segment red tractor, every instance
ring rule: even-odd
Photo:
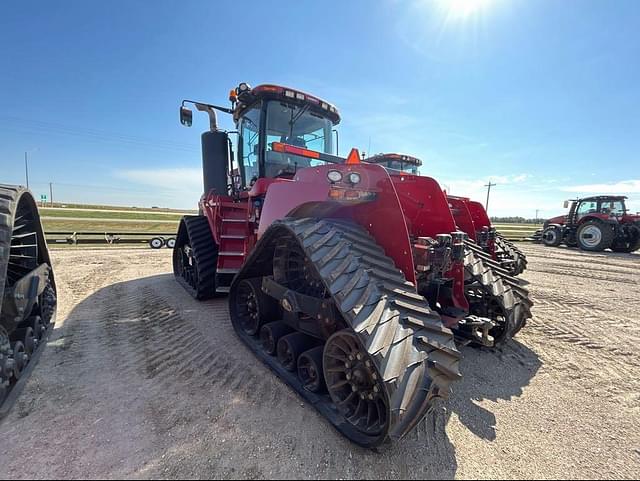
[[[525,254],[514,244],[502,236],[492,225],[489,216],[481,203],[472,201],[468,198],[448,195],[449,206],[459,229],[466,233],[470,239],[480,246],[512,276],[517,276],[526,270],[527,262]],[[404,154],[392,153],[385,153],[366,158],[365,162],[382,165],[390,170],[391,175],[409,174],[418,175],[418,168],[422,165],[422,161],[415,157]]]
[[[266,84],[252,88],[243,83],[230,93],[231,109],[195,102],[197,108],[210,114],[211,130],[202,135],[205,193],[200,202],[200,215],[182,218],[172,259],[176,278],[196,299],[207,299],[219,293],[229,293],[230,317],[237,334],[260,359],[315,408],[341,433],[361,446],[371,447],[403,437],[422,419],[437,399],[447,397],[451,383],[459,378],[459,355],[454,338],[491,347],[511,337],[527,320],[530,303],[518,300],[509,280],[497,276],[496,285],[485,285],[494,274],[492,259],[464,246],[465,233],[458,231],[441,188],[433,178],[413,176],[401,184],[380,166],[361,163],[356,149],[346,159],[333,155],[333,127],[341,121],[337,109],[326,101],[294,89]],[[228,134],[217,127],[216,110],[232,114],[238,130],[237,160]],[[465,283],[464,261],[471,258],[476,268],[476,283]],[[183,101],[181,123],[191,126],[192,114]]]
[[[556,247],[562,244],[572,247],[578,247],[583,250],[598,252],[610,249],[615,252],[631,253],[640,249],[640,215],[630,215],[626,207],[627,196],[598,196],[572,200],[569,206],[569,201],[565,202],[565,208],[570,207],[568,215],[560,216],[545,221],[541,237],[542,242],[546,245]]]

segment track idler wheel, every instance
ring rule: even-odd
[[[45,325],[41,317],[39,316],[35,316],[30,319],[30,324],[33,331],[33,335],[37,342],[41,342],[45,335],[47,327]]]
[[[368,353],[361,345],[355,334],[346,330],[335,333],[327,342],[324,351],[323,362],[326,382],[329,393],[333,401],[353,427],[362,433],[370,436],[385,432],[389,419],[390,411],[383,383],[381,382],[373,360]]]
[[[21,341],[23,344],[27,355],[31,356],[37,348],[38,342],[35,336],[33,327],[24,327],[26,328],[17,329],[11,336],[12,339],[16,341]]]
[[[298,357],[298,375],[305,389],[314,393],[321,393],[326,390],[326,386],[324,377],[323,362],[323,354],[324,348],[320,346],[307,351]]]
[[[241,281],[238,285],[237,294],[235,298],[238,321],[244,332],[251,336],[257,335],[264,323],[275,320],[278,309],[276,301],[262,292],[262,278],[255,278]]]
[[[28,362],[28,356],[25,350],[25,346],[21,341],[17,341],[13,346],[13,377],[16,381],[20,379]]]
[[[314,340],[305,334],[299,333],[292,333],[281,338],[277,344],[277,358],[285,369],[291,372],[296,372],[298,364],[298,359],[302,353],[314,346]]]
[[[266,353],[272,356],[275,356],[277,352],[278,341],[284,336],[290,334],[293,330],[283,322],[277,321],[263,325],[260,331],[260,340],[263,348]]]

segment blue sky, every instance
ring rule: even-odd
[[[277,2],[149,1],[25,1],[3,2],[0,10],[0,182],[24,183],[23,155],[29,150],[32,189],[39,195],[53,182],[57,200],[147,206],[194,207],[201,192],[199,133],[207,127],[206,119],[197,117],[194,129],[181,128],[177,116],[180,99],[187,97],[225,104],[229,89],[241,82],[283,84],[309,91],[336,104],[342,113],[341,150],[354,146],[374,152],[401,151],[423,158],[422,173],[436,178],[453,193],[484,199],[484,184],[491,179],[499,185],[492,191],[492,215],[547,216],[561,212],[563,199],[589,193],[623,193],[630,196],[632,209],[640,211],[640,32],[640,2],[633,0],[553,0],[462,0]]]

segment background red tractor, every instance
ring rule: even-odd
[[[195,102],[196,108],[209,113],[211,129],[202,136],[205,193],[200,202],[200,215],[182,218],[172,260],[176,279],[198,300],[228,292],[232,324],[240,337],[255,354],[350,440],[367,447],[403,437],[418,423],[438,398],[447,396],[451,382],[459,378],[459,357],[452,329],[459,340],[493,346],[510,338],[530,316],[528,299],[520,299],[510,280],[495,277],[491,258],[464,246],[465,233],[458,231],[441,188],[431,177],[392,178],[384,167],[361,163],[355,148],[347,159],[333,155],[333,128],[340,120],[336,107],[314,96],[281,86],[264,85],[253,88],[243,84],[231,92],[231,109]],[[216,110],[232,114],[238,128],[237,161],[228,134],[217,127]],[[181,123],[191,125],[193,115],[182,103]],[[464,263],[474,265],[474,278],[469,280]],[[482,282],[494,278],[490,286]]]
[[[527,262],[526,256],[516,245],[505,238],[492,226],[491,221],[483,205],[468,198],[448,195],[449,206],[456,222],[458,229],[466,233],[470,239],[480,246],[512,276],[517,276],[526,270]],[[382,153],[365,159],[365,162],[381,165],[396,172],[401,172],[418,176],[418,170],[422,163],[420,159],[405,154],[393,153]]]
[[[640,249],[640,215],[630,215],[626,207],[627,196],[595,196],[570,201],[570,209],[568,214],[550,219],[545,222],[541,237],[542,242],[546,245],[555,247],[564,244],[571,247],[578,247],[584,250],[597,252],[610,249],[616,252],[630,253]],[[569,208],[569,200],[564,206]]]

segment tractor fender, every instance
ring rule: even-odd
[[[544,230],[545,230],[552,227],[559,228],[561,231],[566,227],[562,224],[552,223],[548,223],[544,226]]]
[[[599,222],[613,226],[615,226],[619,224],[617,220],[615,219],[609,218],[605,218],[597,216],[590,215],[584,217],[579,220],[578,225],[579,226],[580,226],[585,223],[591,221],[595,221]]]
[[[321,166],[302,169],[297,172],[295,182],[274,183],[268,187],[261,213],[258,234],[259,239],[271,224],[277,220],[285,218],[313,218],[324,219],[329,218],[348,219],[359,224],[369,231],[388,256],[392,258],[397,266],[405,275],[408,281],[416,284],[416,278],[411,240],[402,207],[392,180],[386,170],[382,166],[371,164],[342,164]],[[349,188],[376,194],[372,200],[358,201],[332,200],[329,195],[332,188],[337,189]],[[329,170],[340,170],[345,180],[350,172],[357,172],[361,177],[361,183],[354,185],[324,181]]]
[[[482,227],[492,227],[491,221],[484,206],[479,202],[470,200],[467,204],[468,209],[472,217],[477,231],[482,229]]]
[[[482,226],[479,228],[476,227],[472,216],[468,207],[468,202],[459,198],[448,196],[447,199],[450,205],[452,213],[456,222],[457,227],[468,235],[473,240],[477,242],[477,231],[481,230]]]

